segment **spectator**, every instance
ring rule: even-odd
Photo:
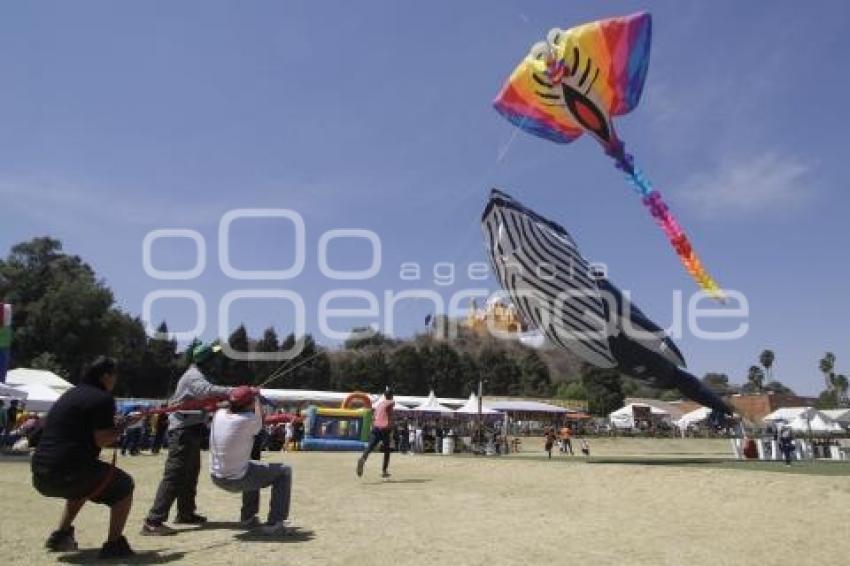
[[[168,419],[166,414],[162,413],[153,415],[154,423],[152,427],[154,436],[152,443],[151,452],[157,455],[163,446],[166,433],[168,429]],[[160,408],[165,408],[167,404],[163,403]]]
[[[586,457],[590,457],[590,451],[589,444],[586,439],[582,438],[580,443],[581,449],[582,454]]]
[[[17,422],[19,415],[21,411],[19,407],[19,401],[16,399],[11,399],[9,408],[6,411],[6,427],[9,433],[17,427]]]
[[[294,425],[292,421],[290,421],[285,423],[284,428],[284,445],[283,450],[286,451],[292,448],[292,444],[294,441]]]
[[[555,431],[553,426],[547,426],[544,431],[545,446],[545,450],[548,454],[548,458],[551,459],[552,454],[552,450],[555,442],[556,436]]]
[[[143,433],[144,421],[140,419],[127,427],[123,436],[121,444],[121,454],[125,456],[128,450],[131,456],[135,456],[139,454],[139,449]]]
[[[300,451],[304,435],[304,425],[302,420],[298,419],[293,426],[293,449],[296,451]]]
[[[786,466],[791,466],[792,455],[795,449],[794,446],[794,440],[791,428],[786,426],[782,428],[780,435],[780,449],[784,456]]]
[[[32,458],[31,466],[34,488],[44,496],[66,499],[66,503],[58,528],[47,538],[46,547],[50,551],[76,550],[73,521],[87,500],[111,507],[108,536],[100,551],[100,558],[123,558],[134,554],[122,533],[131,507],[134,487],[132,478],[122,470],[99,460],[100,449],[114,444],[120,435],[123,424],[121,419],[116,419],[115,402],[112,392],[117,378],[117,363],[112,358],[100,357],[89,368],[80,384],[64,393],[56,402],[47,417],[41,440]],[[140,416],[128,418],[123,423],[131,423]]]
[[[5,402],[0,398],[0,451],[6,446],[7,442],[7,435],[8,417],[5,406]]]

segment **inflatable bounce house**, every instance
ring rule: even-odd
[[[372,425],[372,413],[370,397],[364,393],[357,392],[348,395],[339,408],[320,407],[313,405],[307,408],[304,414],[305,422],[305,435],[301,446],[302,450],[311,451],[363,451],[367,446]]]

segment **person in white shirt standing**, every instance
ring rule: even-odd
[[[250,458],[254,437],[263,427],[263,414],[257,388],[238,387],[230,394],[230,407],[219,409],[213,417],[210,436],[210,471],[212,482],[218,487],[230,492],[242,492],[243,501],[241,521],[246,527],[255,524],[260,502],[259,490],[271,486],[271,500],[266,524],[259,529],[262,534],[277,536],[286,534],[285,522],[288,518],[290,508],[292,475],[290,467],[282,464],[262,462]]]

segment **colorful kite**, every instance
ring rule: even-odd
[[[541,333],[547,342],[572,353],[591,365],[602,368],[615,368],[620,372],[664,388],[677,388],[685,395],[721,414],[733,414],[728,405],[694,376],[681,368],[686,365],[682,353],[666,333],[636,306],[616,286],[599,274],[593,273],[589,264],[566,229],[523,205],[502,191],[493,190],[482,217],[482,229],[493,270],[501,286],[508,294],[526,326]]]
[[[627,177],[658,224],[667,236],[686,269],[702,288],[716,298],[723,298],[722,290],[706,271],[688,239],[658,192],[635,164],[631,155],[625,152],[625,145],[616,135],[611,117],[629,113],[635,108],[640,98],[648,68],[651,33],[651,16],[647,13],[638,13],[627,17],[602,20],[582,25],[566,30],[554,29],[549,32],[546,41],[535,44],[527,56],[518,66],[494,102],[495,109],[520,129],[558,143],[569,143],[587,132],[597,139]]]

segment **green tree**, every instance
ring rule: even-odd
[[[521,359],[520,364],[521,378],[521,394],[534,397],[548,397],[551,393],[551,381],[548,367],[535,350],[528,350]]]
[[[31,359],[29,366],[30,368],[44,370],[52,372],[66,379],[69,377],[68,372],[60,365],[55,356],[55,355],[49,352],[44,352]]]
[[[831,380],[832,389],[835,393],[839,403],[842,404],[846,403],[848,391],[848,379],[845,375],[841,374],[836,375],[832,373]]]
[[[478,361],[481,376],[486,383],[484,387],[486,393],[497,395],[514,395],[520,388],[520,370],[516,361],[503,350],[488,346],[481,351]]]
[[[708,388],[719,395],[725,395],[730,393],[731,391],[728,375],[721,373],[706,373],[701,380]]]
[[[573,381],[560,383],[556,391],[555,397],[559,399],[570,400],[582,400],[586,401],[588,398],[588,393],[580,379]]]
[[[255,344],[254,351],[261,354],[266,354],[277,353],[280,347],[279,340],[276,332],[273,327],[269,327],[264,330],[262,338]],[[257,360],[254,364],[254,385],[259,385],[280,365],[281,361],[267,361]]]
[[[833,386],[831,378],[835,365],[836,358],[834,353],[830,352],[826,352],[823,358],[819,362],[819,369],[824,377],[826,391],[832,391],[832,386]]]
[[[775,359],[775,355],[773,351],[769,349],[764,349],[761,353],[759,357],[760,362],[764,370],[766,377],[767,381],[772,381],[772,367],[774,363]]]
[[[250,361],[222,356],[218,356],[216,360],[218,367],[212,373],[211,379],[230,386],[235,386],[255,383],[254,365]],[[228,345],[235,352],[245,355],[250,354],[251,350],[249,337],[244,324],[240,324],[228,337]]]
[[[109,324],[113,301],[112,293],[96,276],[92,268],[78,257],[63,254],[60,241],[50,238],[36,238],[14,246],[6,260],[0,262],[0,277],[6,281],[5,299],[15,305],[14,315],[15,339],[12,344],[12,355],[18,365],[31,365],[32,360],[46,352],[52,354],[59,366],[67,370],[71,381],[77,382],[85,365],[97,356],[108,352],[110,348]]]
[[[478,393],[478,384],[480,376],[480,370],[477,362],[475,358],[471,353],[465,351],[460,354],[461,384],[462,397],[466,397],[473,392]]]
[[[434,347],[429,357],[425,362],[428,374],[430,389],[436,392],[439,396],[448,397],[458,397],[462,395],[462,388],[460,358],[456,351],[448,344],[441,342]]]
[[[623,406],[624,396],[621,385],[621,377],[615,369],[602,369],[586,365],[582,372],[582,383],[587,393],[588,406],[591,413],[601,416],[605,416]]]
[[[349,336],[344,343],[344,348],[350,350],[356,350],[371,347],[378,347],[391,346],[396,343],[371,327],[357,327],[352,330]]]
[[[428,381],[420,354],[416,347],[410,344],[404,344],[391,353],[388,361],[390,374],[397,393],[405,395],[424,395],[428,393]]]
[[[773,380],[768,382],[764,387],[764,391],[768,392],[791,395],[795,395],[795,392],[793,390],[777,380]]]
[[[837,392],[833,391],[823,391],[819,396],[815,403],[815,407],[822,410],[825,409],[834,409],[839,407],[840,403]]]
[[[747,376],[747,383],[751,392],[759,392],[763,391],[765,378],[764,371],[759,367],[754,365],[749,368]]]
[[[179,374],[177,350],[177,342],[169,333],[167,324],[164,320],[159,326],[155,337],[148,338],[146,359],[145,378],[150,395],[145,396],[164,397],[169,395],[173,392]]]

